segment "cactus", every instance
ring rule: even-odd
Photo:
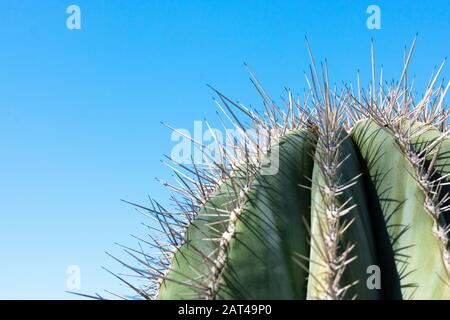
[[[217,91],[218,105],[226,118],[240,133],[247,130],[246,122],[253,124],[253,129],[270,141],[267,150],[261,150],[259,141],[248,134],[244,142],[237,144],[234,155],[221,148],[221,163],[211,160],[209,166],[171,164],[180,186],[163,183],[179,195],[172,198],[178,210],[168,210],[153,199],[151,208],[137,206],[152,215],[159,223],[162,237],[151,235],[151,241],[141,240],[150,246],[150,252],[126,248],[127,252],[140,263],[140,267],[128,266],[147,282],[140,288],[127,282],[141,297],[154,299],[450,299],[449,209],[450,157],[450,142],[448,126],[448,109],[444,104],[444,98],[449,86],[436,85],[442,66],[434,76],[420,101],[414,101],[412,87],[407,80],[407,69],[415,41],[405,61],[398,84],[376,86],[373,70],[371,87],[366,92],[358,87],[357,91],[347,87],[339,91],[329,86],[326,64],[319,79],[313,58],[308,91],[303,102],[294,98],[289,90],[284,109],[273,102],[251,72],[252,81],[261,97],[265,108],[263,114],[238,104]],[[379,270],[379,278],[369,278]],[[205,146],[193,141],[203,151]]]

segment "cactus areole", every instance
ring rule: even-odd
[[[283,108],[273,102],[250,71],[255,86],[263,101],[264,109],[258,112],[234,102],[217,91],[217,101],[226,121],[242,133],[250,127],[267,138],[268,146],[263,151],[259,141],[249,136],[241,143],[237,143],[234,155],[221,148],[221,162],[211,161],[209,165],[172,164],[178,185],[165,184],[179,195],[173,197],[176,209],[167,210],[154,200],[147,210],[157,220],[162,235],[153,234],[150,240],[142,240],[150,249],[129,251],[141,266],[131,268],[147,281],[143,287],[131,286],[139,296],[150,299],[418,299],[450,299],[450,281],[449,224],[450,142],[448,126],[448,110],[444,98],[449,85],[437,84],[440,70],[432,78],[423,96],[417,102],[407,78],[407,67],[412,52],[411,48],[399,80],[395,85],[376,85],[374,72],[371,86],[366,90],[350,87],[339,90],[329,87],[326,64],[319,77],[313,59],[306,97],[293,97],[289,90]]]

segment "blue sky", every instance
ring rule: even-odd
[[[309,65],[303,35],[310,39],[316,60],[328,59],[332,82],[355,81],[356,70],[360,68],[363,84],[370,82],[370,39],[374,38],[376,44],[377,66],[384,65],[386,80],[400,76],[404,45],[410,45],[416,31],[420,34],[410,71],[416,74],[418,94],[428,80],[432,69],[450,54],[450,4],[449,0],[417,1],[288,1],[240,0],[220,1],[194,0],[176,1],[62,0],[22,1],[2,0],[0,4],[0,215],[0,298],[61,299],[74,298],[65,292],[68,265],[79,265],[81,272],[81,293],[101,292],[106,289],[122,293],[129,292],[100,267],[122,270],[104,251],[122,255],[114,242],[136,245],[130,234],[143,235],[145,230],[140,224],[146,220],[120,199],[146,204],[147,194],[166,203],[168,194],[154,178],[170,178],[170,172],[160,162],[164,154],[169,154],[174,144],[170,139],[170,133],[160,122],[192,130],[194,120],[215,119],[215,110],[209,83],[241,102],[256,105],[258,101],[242,63],[247,62],[275,99],[282,94],[285,86],[299,93],[306,87],[303,72]],[[366,9],[371,3],[381,7],[381,30],[368,30]],[[76,3],[81,9],[81,30],[68,30],[66,7]],[[450,73],[448,67],[442,75],[448,80]]]

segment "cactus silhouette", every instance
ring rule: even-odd
[[[374,70],[371,86],[366,90],[349,87],[339,90],[329,86],[327,66],[323,65],[320,78],[312,57],[307,91],[304,98],[294,98],[288,89],[284,107],[274,103],[251,72],[252,81],[262,99],[264,110],[259,112],[235,102],[215,90],[222,117],[246,138],[234,143],[232,152],[219,143],[220,162],[210,159],[207,164],[183,164],[169,158],[178,184],[163,183],[176,194],[173,198],[174,208],[167,209],[152,199],[150,207],[137,206],[156,218],[160,235],[156,229],[149,240],[140,239],[149,250],[126,248],[127,252],[138,261],[139,267],[126,265],[145,281],[144,286],[136,286],[121,278],[142,297],[148,299],[438,299],[450,299],[450,281],[449,224],[450,143],[448,125],[448,109],[445,105],[444,97],[450,85],[437,84],[443,64],[433,77],[423,96],[417,102],[407,78],[407,68],[415,43],[414,39],[398,83],[376,85]],[[206,148],[197,141],[192,142],[203,152]],[[261,136],[268,143],[262,149]]]

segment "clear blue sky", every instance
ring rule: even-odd
[[[309,67],[303,35],[309,37],[317,60],[328,58],[332,81],[354,81],[356,70],[360,67],[365,85],[370,81],[370,37],[374,38],[377,48],[377,65],[385,64],[385,78],[399,77],[404,46],[410,44],[416,32],[420,34],[411,69],[417,76],[418,90],[427,82],[432,68],[450,54],[450,4],[449,0],[417,1],[410,0],[396,1],[291,1],[237,0],[221,1],[193,0],[176,1],[62,0],[23,1],[1,0],[0,8],[0,298],[74,298],[66,293],[67,265],[79,265],[81,269],[81,293],[101,292],[105,289],[127,293],[117,280],[102,270],[102,265],[118,272],[122,269],[103,252],[107,251],[120,256],[120,250],[113,242],[136,245],[130,234],[143,235],[145,230],[140,224],[146,219],[118,199],[122,198],[145,205],[147,194],[166,203],[167,193],[154,178],[170,178],[170,172],[159,162],[173,147],[169,132],[159,121],[192,130],[194,120],[214,119],[215,108],[208,82],[242,103],[254,104],[258,101],[242,63],[247,62],[275,98],[282,94],[285,85],[300,93],[305,86],[303,71]],[[366,9],[372,3],[381,7],[381,30],[368,30]],[[81,8],[81,30],[68,30],[66,8],[74,3]],[[448,79],[450,75],[448,67],[443,74]]]

